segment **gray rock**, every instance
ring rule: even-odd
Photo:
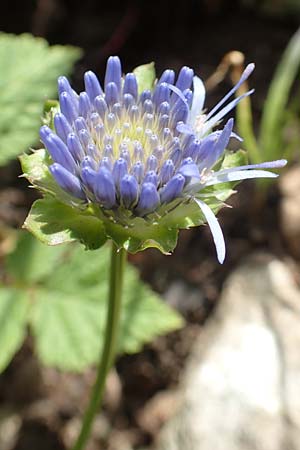
[[[300,450],[300,292],[291,273],[284,263],[267,255],[255,255],[249,259],[230,276],[224,288],[217,310],[195,344],[182,385],[180,406],[171,421],[165,425],[161,433],[157,449],[162,450]]]
[[[279,221],[282,233],[288,246],[290,251],[295,258],[300,258],[300,166],[296,165],[288,170],[280,177],[279,186],[282,196],[280,207]]]

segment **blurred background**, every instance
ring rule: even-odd
[[[116,367],[109,376],[103,412],[98,415],[88,450],[300,450],[300,164],[300,95],[299,86],[300,48],[300,0],[231,0],[141,1],[117,0],[113,2],[65,0],[9,1],[1,4],[0,31],[0,354],[0,450],[63,450],[69,448],[79,429],[80,420],[94,377],[94,367],[98,353],[97,324],[89,322],[96,313],[84,304],[87,278],[68,291],[60,287],[71,282],[82,265],[92,271],[97,258],[88,263],[86,253],[78,250],[71,256],[64,250],[55,254],[20,230],[32,203],[40,194],[28,188],[28,182],[23,178],[17,157],[30,147],[39,148],[38,133],[45,99],[56,99],[56,79],[61,74],[68,74],[75,90],[83,90],[83,75],[86,70],[94,70],[102,81],[107,57],[119,54],[126,73],[138,65],[154,61],[158,75],[167,67],[178,71],[182,65],[189,65],[207,84],[207,109],[211,108],[230,88],[244,64],[255,62],[256,68],[248,84],[256,89],[249,102],[243,102],[237,110],[236,129],[244,138],[241,148],[247,150],[250,161],[257,162],[288,157],[289,163],[275,183],[244,182],[219,215],[227,244],[227,258],[223,267],[218,264],[208,227],[182,231],[174,254],[166,257],[154,249],[130,256],[136,281],[153,301],[153,308],[140,312],[148,332],[138,329],[139,314],[131,319],[129,307],[127,321],[132,324],[132,340],[124,345]],[[150,327],[160,316],[155,301],[174,308],[185,319],[181,327],[172,315],[155,331]],[[228,53],[238,50],[245,56],[236,63]],[[19,37],[23,32],[42,39]],[[97,273],[93,273],[92,281],[97,283]]]

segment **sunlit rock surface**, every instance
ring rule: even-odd
[[[181,387],[181,403],[175,415],[162,431],[157,449],[165,450],[300,450],[300,293],[291,272],[284,263],[268,255],[259,254],[251,257],[229,277],[223,291],[218,308],[195,344]]]

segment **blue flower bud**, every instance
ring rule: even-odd
[[[68,121],[62,113],[57,113],[54,117],[54,124],[57,135],[66,143],[67,141],[68,134],[72,132],[72,128],[69,123]]]
[[[180,71],[177,79],[176,86],[176,87],[182,91],[187,90],[185,89],[190,89],[192,84],[194,73],[192,69],[188,67],[184,66]]]
[[[70,133],[67,138],[67,146],[69,150],[75,161],[79,162],[80,161],[84,158],[85,154],[81,144],[78,137],[75,133]]]
[[[119,186],[121,180],[127,173],[128,169],[128,165],[126,160],[122,158],[119,158],[119,159],[115,161],[113,168],[112,174],[114,182],[115,182],[116,186]]]
[[[78,115],[78,113],[76,105],[74,101],[71,97],[69,93],[65,92],[62,92],[59,97],[60,101],[60,107],[61,111],[66,118],[70,123],[71,124],[74,122]]]
[[[85,129],[80,129],[78,133],[78,136],[83,147],[87,147],[90,142],[91,137],[90,136],[89,132]]]
[[[168,69],[164,71],[158,81],[157,84],[164,83],[170,84],[174,84],[175,76],[175,72],[172,70]]]
[[[116,83],[111,82],[107,84],[105,91],[105,99],[108,105],[111,106],[119,101],[119,94]]]
[[[123,101],[124,105],[127,110],[134,104],[134,98],[131,94],[127,93],[126,92],[123,96]]]
[[[132,174],[136,179],[138,183],[142,183],[141,182],[144,176],[144,166],[142,162],[141,161],[137,161],[132,167]]]
[[[71,173],[64,167],[58,163],[55,163],[48,167],[51,173],[60,187],[71,195],[77,198],[86,200],[86,197],[82,189],[79,179]]]
[[[96,179],[97,172],[92,168],[88,165],[84,165],[81,170],[81,178],[84,186],[90,193],[94,194],[95,181]]]
[[[158,161],[156,156],[152,154],[152,155],[149,156],[146,163],[146,170],[155,171],[157,169],[158,165]]]
[[[107,87],[110,83],[114,83],[116,87],[118,92],[120,92],[121,86],[121,78],[122,72],[120,59],[116,56],[108,58],[106,69],[105,78],[104,86],[105,84],[105,93],[107,96]]]
[[[138,213],[142,216],[154,211],[158,206],[160,202],[159,194],[158,194],[156,186],[151,183],[142,183],[141,190],[139,200],[136,208]]]
[[[162,185],[164,185],[170,180],[174,173],[175,169],[173,161],[170,158],[163,163],[160,173],[160,181]]]
[[[153,95],[153,102],[156,106],[158,108],[160,104],[164,102],[168,102],[170,98],[170,90],[167,84],[165,83],[161,83],[156,86]]]
[[[81,169],[88,167],[96,171],[97,169],[97,164],[95,160],[89,156],[85,156],[81,162]]]
[[[120,186],[120,191],[121,201],[123,205],[127,208],[130,208],[137,200],[138,194],[138,190],[139,188],[138,183],[135,177],[127,174],[121,179]]]
[[[191,178],[200,178],[199,170],[196,164],[192,161],[189,163],[185,163],[179,168],[178,173],[182,174],[186,179],[187,183],[190,179]]]
[[[63,93],[63,92],[67,92],[75,103],[76,102],[78,101],[78,95],[72,88],[68,80],[65,76],[60,76],[58,79],[58,91],[59,95]]]
[[[143,111],[146,113],[150,113],[152,114],[154,110],[153,104],[152,100],[148,99],[147,98],[143,104]]]
[[[102,118],[104,117],[107,111],[108,107],[104,97],[103,96],[99,96],[95,98],[94,104],[97,111]]]
[[[190,157],[195,161],[197,160],[199,153],[201,144],[199,140],[195,140],[193,134],[192,137],[192,142],[186,146],[183,155],[184,158]]]
[[[147,172],[144,179],[144,183],[151,183],[157,187],[158,183],[158,177],[155,171],[151,170]]]
[[[53,132],[47,125],[43,125],[40,129],[40,133],[39,131],[40,137],[43,143],[45,142],[46,137],[52,134],[53,134]]]
[[[81,92],[79,96],[79,107],[78,111],[79,115],[87,119],[87,118],[91,111],[92,107],[88,94],[85,92]]]
[[[151,101],[152,97],[152,93],[151,90],[147,90],[149,89],[142,91],[141,95],[140,96],[139,102],[142,104],[146,101],[144,100],[150,99]]]
[[[77,132],[79,133],[79,131],[84,129],[87,130],[88,130],[88,129],[85,119],[82,117],[78,117],[75,121],[75,127]]]
[[[84,78],[85,90],[92,104],[97,96],[102,95],[103,95],[103,91],[97,77],[92,71],[89,71],[84,74]]]
[[[61,165],[71,173],[76,173],[76,165],[74,160],[67,147],[61,139],[53,133],[47,135],[43,140],[43,142],[47,148],[53,160]]]
[[[162,115],[169,115],[170,111],[170,104],[167,102],[163,102],[159,105],[158,112]]]
[[[138,94],[138,88],[136,76],[132,73],[127,73],[124,80],[123,93],[126,94],[131,94],[131,95],[136,101]]]
[[[183,94],[187,102],[188,107],[191,108],[192,103],[193,99],[193,92],[189,89],[185,89],[187,90],[184,90]]]
[[[185,183],[185,177],[181,174],[177,174],[171,178],[165,186],[161,189],[160,193],[160,197],[161,203],[168,203],[180,196],[183,190]]]
[[[106,156],[104,157],[103,157],[100,163],[100,167],[104,167],[108,170],[111,171],[112,169],[112,163],[111,158],[110,158]]]
[[[116,191],[114,182],[111,175],[111,172],[104,167],[101,167],[97,173],[95,178],[94,187],[94,193],[96,198],[105,208],[109,209],[113,208],[116,204]]]

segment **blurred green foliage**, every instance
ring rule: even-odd
[[[42,244],[28,233],[20,231],[16,247],[8,257],[6,263],[6,276],[0,287],[0,372],[4,369],[21,346],[26,335],[28,327],[35,339],[35,350],[43,364],[69,371],[81,371],[91,364],[97,363],[102,345],[107,303],[109,266],[109,247],[105,246],[98,252],[85,251],[77,243],[66,246],[50,247]],[[149,287],[139,280],[138,272],[129,263],[126,268],[124,279],[123,302],[118,348],[119,353],[132,353],[140,351],[143,345],[157,336],[180,328],[183,324],[183,319],[162,301]]]
[[[255,135],[253,124],[250,97],[237,105],[237,125],[239,132],[244,140],[244,146],[248,152],[249,158],[252,163],[259,163],[267,161],[285,158],[291,162],[299,158],[300,122],[300,98],[299,85],[298,90],[295,81],[299,78],[300,60],[300,28],[290,40],[278,64],[271,82],[264,105],[257,135]],[[257,180],[260,185],[267,181]],[[292,99],[292,93],[295,89],[295,94]]]
[[[35,38],[29,34],[17,35],[0,33],[0,108],[1,112],[0,119],[0,165],[5,165],[10,159],[14,158],[30,146],[36,144],[38,139],[38,131],[41,121],[44,101],[48,98],[56,97],[57,76],[70,73],[75,62],[81,55],[81,50],[77,48],[68,46],[50,46],[43,38]]]

